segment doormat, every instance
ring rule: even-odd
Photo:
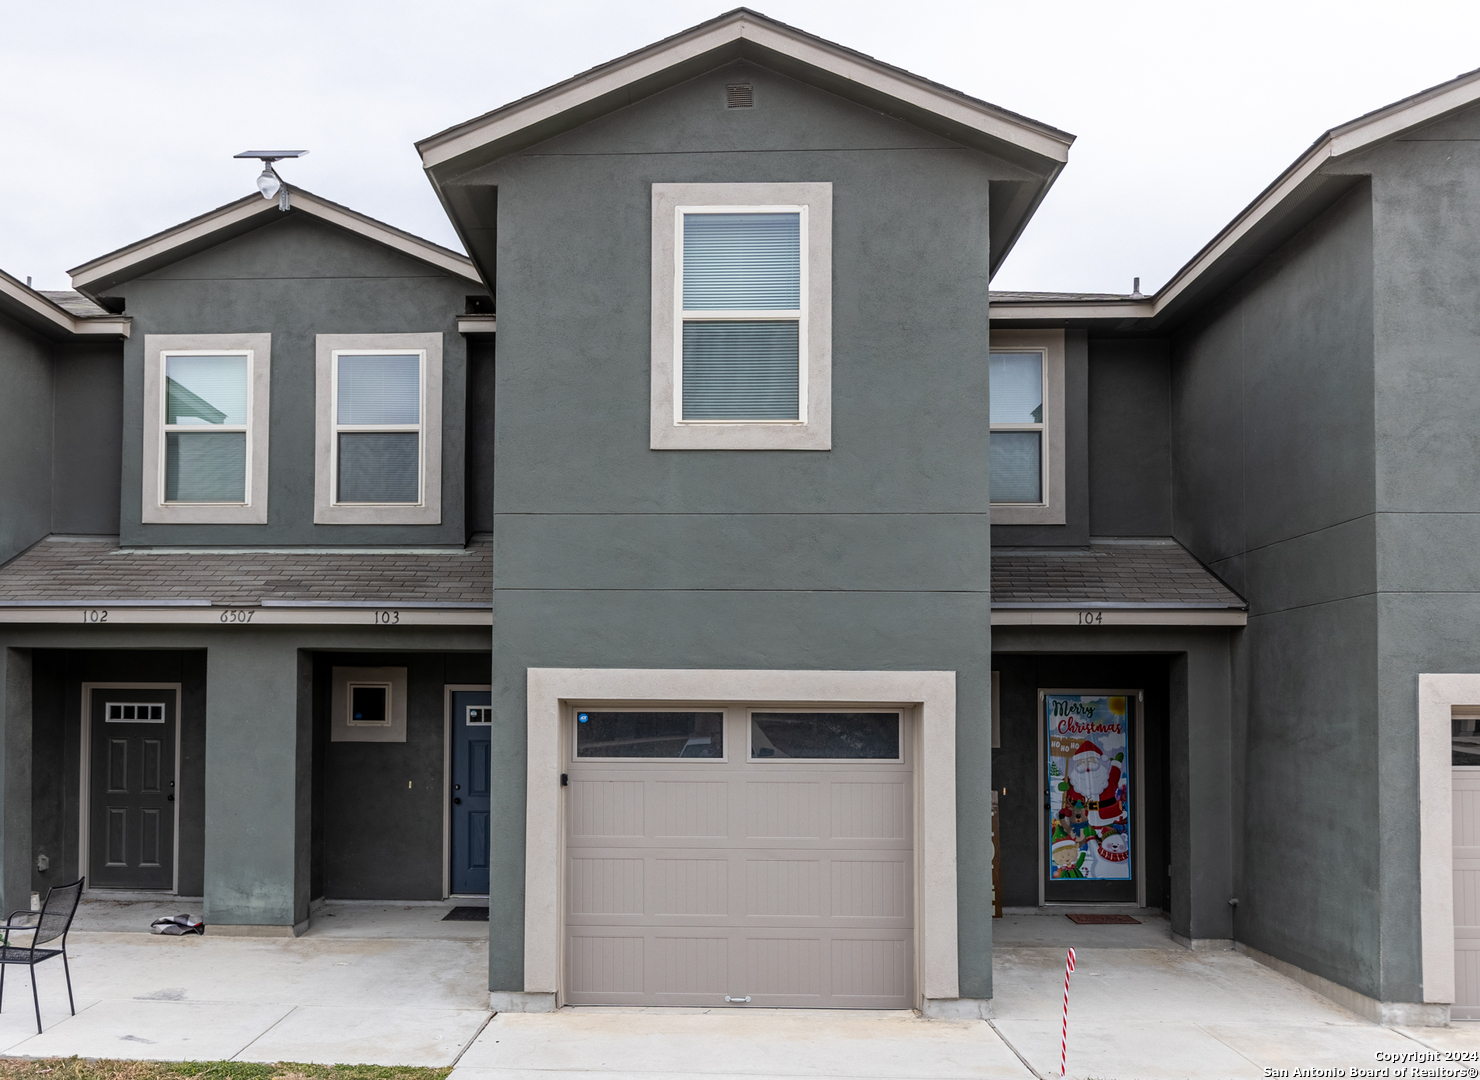
[[[441,921],[489,921],[489,911],[488,907],[463,906],[456,906],[445,915]]]
[[[1078,925],[1140,925],[1140,920],[1126,914],[1068,914],[1066,917]]]

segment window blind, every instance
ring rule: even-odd
[[[166,434],[165,501],[195,503],[245,503],[246,436],[244,432],[203,432],[171,432]]]
[[[1043,421],[1043,358],[1041,352],[1023,353],[991,353],[989,360],[989,374],[990,424],[1035,424]]]
[[[338,385],[337,422],[341,424],[368,425],[380,424],[413,425],[420,423],[420,357],[416,355],[381,355],[355,356],[341,355],[338,359]]]
[[[339,432],[338,437],[338,501],[343,503],[412,504],[419,502],[419,434],[415,432]]]
[[[167,356],[165,360],[166,376],[166,425],[245,425],[247,421],[247,358],[243,356]]]
[[[684,420],[799,420],[799,326],[795,321],[742,322],[690,321],[683,324],[683,366],[682,413]]]
[[[792,310],[800,309],[800,213],[743,213],[685,214],[683,220],[683,309],[687,311]]]
[[[1027,503],[1034,504],[1042,502],[1042,433],[1038,431],[990,431],[990,498],[993,503]]]

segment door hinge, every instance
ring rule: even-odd
[[[562,773],[561,776],[561,787],[568,786],[568,774]]]

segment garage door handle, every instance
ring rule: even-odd
[[[453,802],[456,805],[460,805],[462,801],[460,797],[454,797]]]
[[[748,1003],[752,1000],[750,996],[740,997],[732,997],[726,994],[724,999],[726,1003]]]

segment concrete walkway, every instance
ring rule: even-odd
[[[160,915],[200,909],[187,901],[166,905],[86,901],[81,908],[67,947],[78,1013],[70,1017],[61,963],[53,958],[36,968],[45,1033],[37,1035],[26,969],[9,969],[0,1017],[0,1054],[35,1057],[66,1056],[184,1060],[292,1061],[397,1065],[450,1065],[487,1021],[487,923],[441,922],[450,905],[332,904],[319,911],[302,938],[163,937],[147,934],[148,922]]]
[[[1376,1054],[1480,1049],[1480,1024],[1398,1031],[1369,1023],[1235,952],[1188,952],[1171,942],[1164,919],[1133,926],[1077,927],[1061,916],[1012,916],[997,922],[993,1021],[926,1021],[909,1012],[582,1008],[546,1015],[487,1014],[487,923],[441,922],[448,905],[334,904],[317,913],[308,934],[298,939],[162,938],[142,932],[161,910],[152,905],[88,902],[69,944],[79,1015],[69,1017],[60,965],[52,960],[37,970],[46,1033],[36,1036],[25,971],[10,971],[0,1021],[0,1052],[8,1055],[438,1065],[457,1064],[452,1080],[631,1080],[635,1078],[861,1078],[889,1080],[1057,1077],[1064,948],[1079,952],[1071,1002],[1069,1076],[1113,1080],[1264,1077],[1264,1069],[1377,1067]]]

